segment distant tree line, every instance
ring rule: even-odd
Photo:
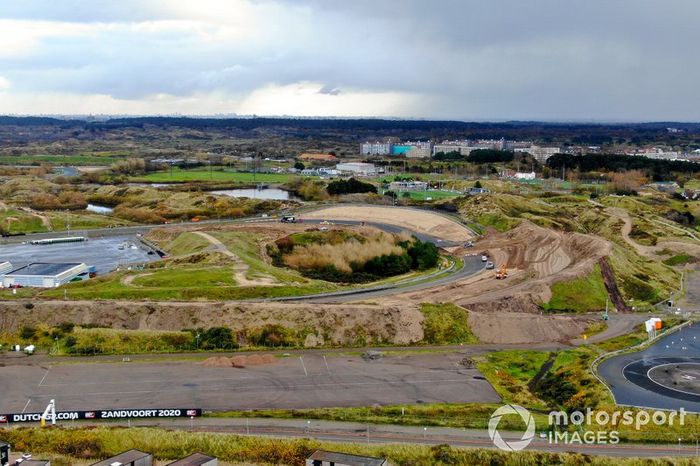
[[[614,154],[592,154],[582,155],[556,154],[549,158],[546,164],[551,170],[561,170],[564,166],[568,169],[577,169],[582,172],[617,172],[631,170],[642,170],[656,180],[671,179],[673,172],[680,173],[695,173],[700,172],[700,164],[683,161],[675,161],[656,159],[640,156],[633,156]]]
[[[513,161],[514,157],[514,153],[510,151],[506,151],[493,149],[477,149],[470,152],[469,155],[463,155],[458,151],[442,152],[438,152],[434,155],[433,159],[437,161],[464,161],[478,164],[493,163],[505,163]]]
[[[327,131],[347,132],[346,136],[338,133],[337,138],[344,138],[351,133],[355,139],[377,138],[390,136],[404,138],[438,140],[442,138],[490,139],[503,137],[516,140],[538,140],[545,144],[555,141],[564,141],[575,144],[602,144],[630,142],[634,144],[659,143],[670,144],[681,139],[694,144],[700,144],[695,135],[700,134],[700,124],[668,122],[617,124],[551,123],[524,121],[500,122],[496,123],[449,121],[369,119],[303,118],[202,118],[180,117],[142,117],[116,118],[103,121],[93,121],[39,117],[0,116],[0,126],[52,126],[79,130],[96,131],[126,128],[189,128],[198,130],[215,129],[252,131],[261,128],[276,128],[300,137],[323,131],[325,140],[329,138]],[[671,134],[665,129],[670,126],[680,129],[682,133]]]

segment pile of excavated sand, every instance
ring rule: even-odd
[[[232,363],[231,359],[223,356],[217,356],[208,358],[201,363],[203,367],[233,367],[233,363]]]
[[[509,344],[541,343],[545,342],[564,341],[580,337],[592,322],[600,318],[587,315],[583,316],[553,315],[541,315],[529,313],[513,312],[475,312],[471,311],[468,320],[473,332],[482,343]]]
[[[277,358],[271,354],[261,355],[254,354],[249,356],[243,355],[237,355],[230,358],[223,356],[217,356],[208,358],[201,363],[202,366],[207,367],[216,367],[229,368],[233,367],[242,368],[248,366],[255,366],[273,364],[277,362]]]

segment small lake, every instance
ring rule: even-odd
[[[85,210],[96,213],[100,214],[109,215],[113,212],[114,209],[110,207],[101,205],[93,204],[88,203],[88,204]]]
[[[290,200],[290,192],[276,188],[268,188],[258,189],[252,188],[254,189],[235,189],[211,191],[211,194],[219,195],[223,195],[236,198],[243,198],[275,200]]]

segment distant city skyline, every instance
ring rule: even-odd
[[[691,0],[558,0],[430,1],[418,0],[198,0],[148,0],[96,1],[2,0],[0,12],[0,114],[107,115],[233,115],[335,117],[374,117],[487,121],[522,120],[553,121],[700,121],[699,92],[700,64],[692,59],[700,13],[700,4]]]

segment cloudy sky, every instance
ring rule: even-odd
[[[471,120],[508,119],[569,120],[700,120],[700,62],[697,58],[700,17],[700,3],[696,0],[189,0],[0,0],[0,114],[229,114],[332,116],[385,116]]]

